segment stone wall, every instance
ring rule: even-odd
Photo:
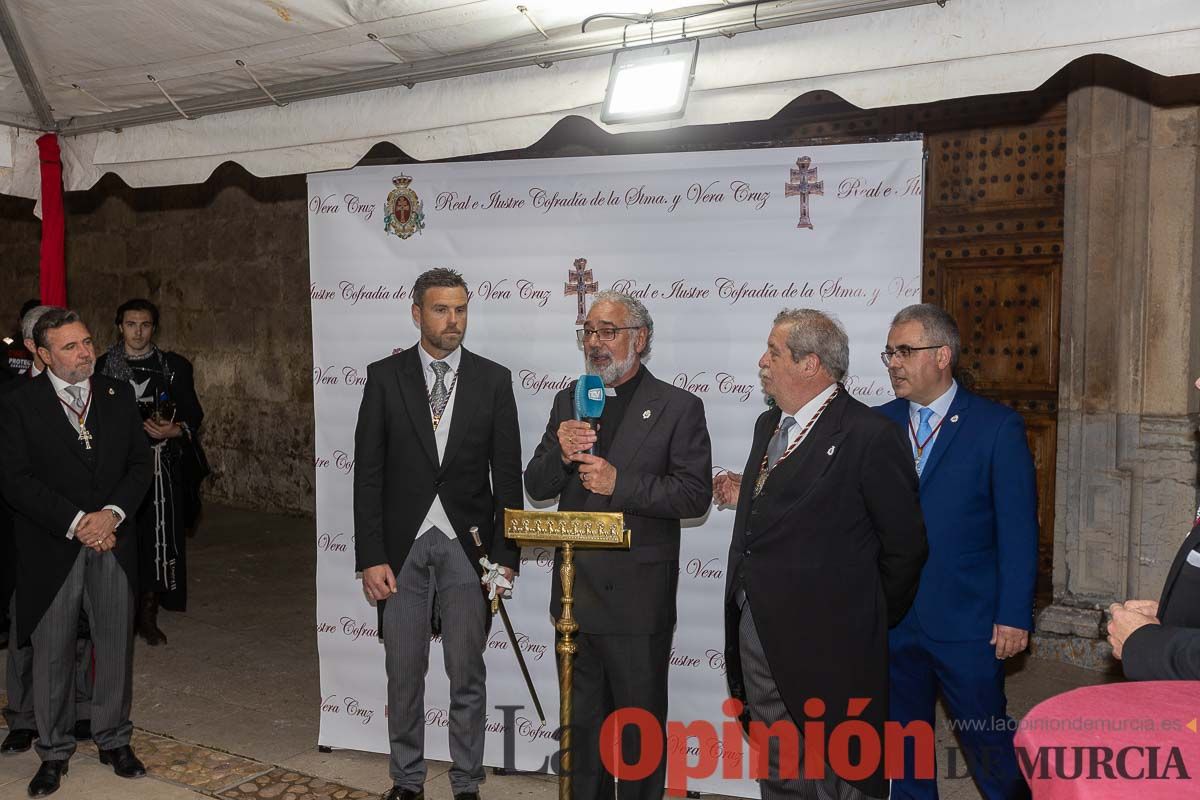
[[[0,194],[0,336],[10,336],[16,329],[16,317],[23,301],[37,295],[39,288],[37,265],[39,261],[40,233],[40,221],[33,216],[34,201]]]
[[[1103,632],[1108,604],[1131,598],[1158,599],[1173,557],[1195,518],[1197,499],[1197,416],[1200,394],[1191,386],[1200,365],[1200,335],[1197,223],[1200,194],[1200,82],[1192,78],[1163,80],[1109,59],[1096,59],[1074,66],[1068,103],[1068,164],[1063,289],[1053,605],[1041,612],[1036,651],[1086,666],[1103,668],[1111,663]]]

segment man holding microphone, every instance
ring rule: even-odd
[[[614,796],[613,778],[600,767],[599,732],[604,720],[617,708],[645,708],[665,727],[667,708],[667,675],[675,620],[681,519],[703,516],[711,499],[711,448],[701,399],[654,377],[641,363],[650,355],[654,323],[642,302],[621,292],[597,293],[579,337],[589,374],[600,376],[607,394],[597,429],[575,418],[572,385],[557,394],[545,433],[525,471],[525,489],[534,500],[558,499],[559,511],[622,512],[633,541],[629,551],[598,550],[577,552],[573,610],[579,626],[573,673],[574,724],[576,731],[572,784],[575,800],[608,800]],[[622,780],[616,793],[620,800],[659,800],[665,785],[665,759],[650,776],[640,781]],[[621,744],[624,763],[640,762],[641,743],[634,726],[627,727]],[[550,613],[559,616],[560,586],[554,582]]]

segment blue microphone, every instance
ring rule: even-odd
[[[576,383],[574,399],[575,418],[589,423],[592,429],[596,430],[605,405],[605,389],[603,381],[599,376],[592,374],[583,374]],[[587,453],[594,455],[594,445]]]

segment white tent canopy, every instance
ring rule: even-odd
[[[928,0],[785,0],[757,3],[653,2],[654,23],[597,18],[581,33],[582,20],[598,13],[648,14],[652,1],[500,0],[0,0],[8,55],[0,51],[0,124],[0,181],[0,192],[38,197],[37,130],[58,130],[63,148],[65,188],[85,190],[110,171],[134,187],[203,182],[220,163],[233,160],[260,177],[350,167],[374,144],[388,140],[415,158],[426,160],[529,146],[563,117],[575,114],[598,122],[614,48],[687,36],[702,38],[692,93],[684,118],[650,125],[601,126],[619,131],[764,119],[809,90],[828,90],[864,109],[1033,89],[1074,59],[1093,54],[1113,55],[1165,76],[1200,72],[1200,3],[1189,0],[950,0],[943,7]]]

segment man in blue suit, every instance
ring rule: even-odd
[[[1021,417],[1012,410],[967,391],[952,378],[961,346],[956,322],[947,312],[933,305],[919,304],[902,309],[894,318],[882,356],[897,398],[877,409],[907,432],[920,482],[920,499],[930,548],[914,604],[902,621],[890,631],[890,718],[904,725],[921,720],[933,725],[937,695],[940,691],[955,722],[968,765],[982,794],[990,800],[1029,797],[1029,792],[1019,772],[1013,747],[1014,723],[1007,715],[1004,688],[1004,660],[1026,649],[1031,628],[1038,538],[1035,472]],[[905,777],[892,782],[892,800],[938,798],[936,777],[916,778],[911,740],[906,753]]]

